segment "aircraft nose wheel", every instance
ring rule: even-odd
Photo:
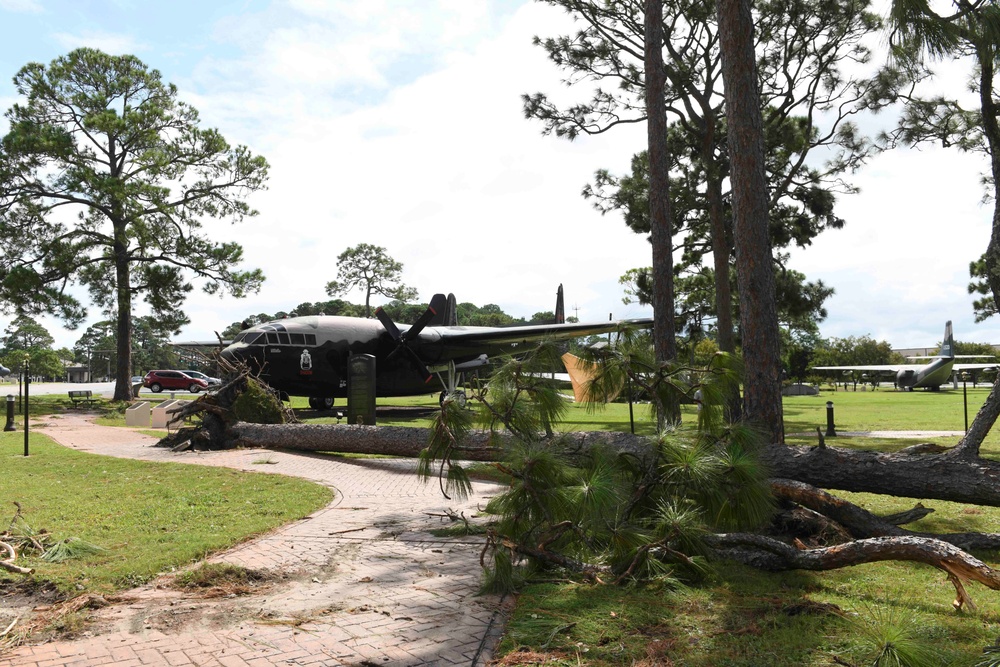
[[[334,398],[314,397],[310,397],[308,400],[309,405],[312,409],[319,410],[329,410],[333,408],[334,404]]]
[[[453,399],[459,407],[464,409],[467,405],[467,397],[465,391],[459,390],[452,394]],[[439,397],[439,401],[442,405],[449,394],[445,391],[442,391]]]

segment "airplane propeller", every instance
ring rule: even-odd
[[[426,383],[432,379],[433,375],[416,353],[410,348],[409,343],[418,338],[419,334],[436,315],[447,307],[447,298],[442,294],[435,294],[432,298],[428,308],[412,326],[404,332],[400,331],[391,318],[381,307],[376,309],[375,315],[390,336],[397,343],[396,348],[387,356],[387,361],[401,353],[406,354],[410,361]]]

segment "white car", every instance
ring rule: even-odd
[[[184,373],[188,376],[203,380],[205,382],[211,387],[221,385],[221,379],[209,376],[201,372],[190,370],[185,370]]]

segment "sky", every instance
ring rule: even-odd
[[[459,301],[497,305],[516,317],[554,309],[557,285],[564,284],[567,314],[587,321],[650,316],[649,308],[623,304],[619,275],[650,262],[650,245],[613,214],[602,216],[579,193],[599,168],[626,173],[631,156],[645,146],[645,125],[636,124],[572,141],[543,135],[540,122],[523,118],[521,94],[543,92],[562,102],[586,98],[583,91],[563,85],[563,75],[531,38],[565,34],[572,24],[560,10],[529,0],[0,0],[0,110],[18,101],[11,79],[28,61],[47,63],[81,45],[138,57],[178,87],[180,97],[199,110],[203,126],[218,128],[231,144],[244,144],[271,164],[268,189],[250,197],[259,215],[238,224],[207,220],[204,228],[212,238],[242,243],[246,268],[261,268],[268,279],[259,293],[240,300],[193,292],[183,308],[191,320],[177,340],[205,340],[248,315],[289,310],[299,303],[327,300],[324,285],[336,277],[336,256],[361,242],[379,245],[403,265],[403,280],[426,302],[436,292],[454,292]],[[1000,320],[974,324],[967,265],[983,253],[989,239],[992,204],[982,205],[984,158],[937,147],[884,153],[849,178],[862,192],[838,198],[837,213],[848,222],[843,230],[823,232],[809,248],[793,250],[789,266],[836,289],[820,334],[839,337],[869,335],[898,347],[929,347],[941,340],[945,321],[953,320],[957,340],[1000,343]],[[41,318],[60,346],[71,347],[86,327],[68,332],[55,319]],[[947,81],[961,86],[965,74],[957,71]],[[890,118],[868,120],[873,131]],[[357,291],[345,298],[363,303]],[[102,318],[92,308],[89,323]]]

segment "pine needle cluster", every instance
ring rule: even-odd
[[[566,400],[546,376],[560,350],[550,343],[498,367],[488,382],[470,395],[481,423],[495,433],[504,458],[498,466],[511,480],[508,490],[489,501],[485,512],[492,517],[483,563],[486,571],[484,590],[494,592],[515,590],[534,571],[561,567],[592,580],[619,583],[650,578],[695,579],[705,572],[707,550],[701,538],[707,531],[755,528],[770,520],[773,508],[766,471],[754,454],[763,440],[753,429],[723,423],[724,405],[740,375],[737,364],[722,354],[706,369],[656,364],[647,340],[626,333],[615,344],[589,354],[598,369],[589,388],[590,396],[608,396],[628,382],[657,403],[669,392],[683,396],[698,394],[702,405],[697,430],[672,425],[651,442],[648,456],[625,454],[602,445],[583,450],[560,439],[553,429],[566,407]],[[421,464],[425,476],[437,465],[442,480],[444,468],[461,468],[451,459],[471,425],[470,413],[445,402]],[[461,488],[458,478],[449,473],[446,489]]]

